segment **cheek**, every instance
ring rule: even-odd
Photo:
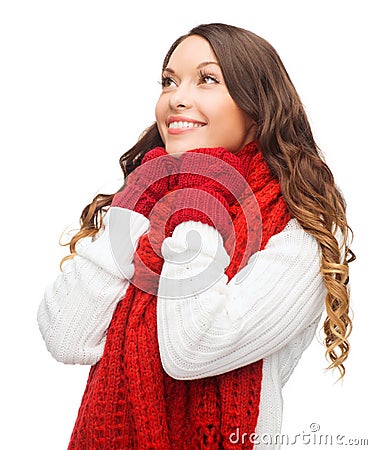
[[[214,121],[212,117],[213,128],[213,132],[220,134],[225,135],[225,138],[232,134],[233,136],[237,137],[245,133],[246,129],[246,122],[245,118],[240,111],[233,107],[234,108],[230,108],[220,109],[221,113],[214,116]]]
[[[155,107],[155,116],[159,131],[164,141],[164,132],[166,125],[165,126],[166,118],[166,107],[164,99],[161,98],[163,97],[160,97]]]
[[[234,103],[230,99],[226,99],[212,110],[210,110],[210,124],[212,125],[209,130],[211,141],[216,145],[225,147],[229,149],[233,152],[239,151],[247,142],[248,126],[247,115]]]
[[[210,101],[207,106],[210,120],[214,124],[216,128],[220,128],[222,130],[233,127],[237,131],[245,127],[245,119],[244,114],[232,99],[228,93],[222,92],[221,94],[210,99]]]

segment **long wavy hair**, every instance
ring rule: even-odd
[[[352,234],[347,222],[345,201],[314,139],[303,105],[277,52],[266,40],[247,30],[225,24],[216,23],[197,26],[174,42],[164,59],[163,70],[167,65],[174,50],[188,36],[199,35],[208,41],[220,65],[227,88],[235,103],[258,124],[257,138],[265,160],[272,171],[279,179],[283,196],[291,213],[306,231],[317,239],[321,250],[321,270],[327,292],[325,302],[327,316],[324,323],[326,354],[330,369],[338,368],[341,379],[345,373],[344,363],[350,351],[349,338],[352,327],[349,311],[349,274],[348,265],[355,257],[349,248]],[[76,243],[83,237],[95,235],[101,226],[104,213],[110,205],[114,195],[98,194],[82,211],[80,222],[81,227],[68,244],[71,252],[62,262],[75,254]],[[136,144],[121,156],[119,162],[125,179],[139,165],[146,152],[155,147],[164,145],[155,122],[146,129]],[[337,231],[342,235],[341,244],[335,236]]]

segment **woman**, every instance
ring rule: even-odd
[[[344,377],[351,323],[349,316],[348,262],[354,257],[349,249],[345,203],[315,143],[302,104],[277,53],[265,40],[246,30],[222,24],[199,25],[172,45],[163,63],[162,92],[156,107],[156,121],[120,160],[126,180],[123,186],[115,195],[98,195],[82,212],[80,230],[70,242],[71,255],[64,260],[61,274],[47,290],[39,309],[39,325],[51,354],[64,363],[93,364],[70,443],[69,449],[108,449],[151,448],[162,449],[279,448],[275,438],[280,433],[282,412],[281,390],[313,336],[325,307],[324,331],[330,369],[337,368]],[[273,437],[270,443],[259,440],[262,435]]]

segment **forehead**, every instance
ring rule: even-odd
[[[187,66],[194,67],[198,66],[201,62],[210,61],[217,62],[217,59],[208,41],[202,37],[197,35],[193,35],[186,38],[179,44],[173,52],[169,60],[167,67],[170,67],[175,70],[179,68],[180,69]]]

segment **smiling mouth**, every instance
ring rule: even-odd
[[[172,121],[168,126],[169,129],[187,129],[200,128],[204,126],[206,124],[200,123],[191,122],[183,121]]]

